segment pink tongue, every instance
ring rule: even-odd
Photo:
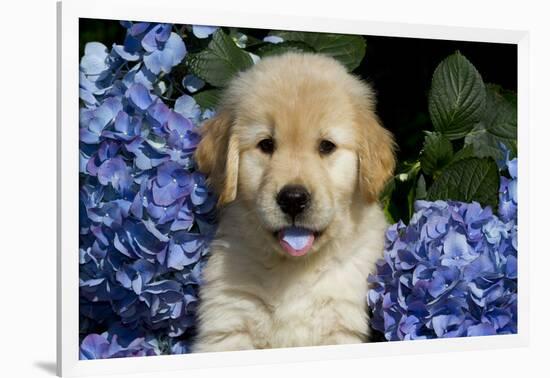
[[[295,227],[286,228],[279,232],[279,241],[284,250],[292,256],[301,256],[306,254],[310,249],[312,245],[315,238],[312,231],[303,228]]]

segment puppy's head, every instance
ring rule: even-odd
[[[265,59],[233,80],[226,92],[217,116],[204,125],[203,138],[196,152],[196,159],[200,170],[208,174],[211,185],[219,195],[219,204],[223,206],[233,201],[253,225],[260,224],[266,243],[284,255],[297,257],[320,249],[330,239],[342,235],[343,231],[352,228],[357,210],[376,201],[379,194],[394,168],[393,140],[390,134],[380,125],[374,111],[373,96],[369,86],[346,72],[345,68],[334,59],[320,55],[291,53]]]

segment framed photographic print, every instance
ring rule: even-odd
[[[528,332],[527,217],[528,198],[522,192],[527,183],[526,32],[393,24],[261,14],[203,12],[162,2],[120,1],[112,4],[90,1],[58,3],[58,199],[58,371],[60,375],[106,374],[387,355],[519,346],[526,344]]]

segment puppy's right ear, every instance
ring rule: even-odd
[[[205,122],[202,126],[202,138],[195,152],[195,157],[199,170],[207,175],[209,184],[219,196],[218,205],[224,205],[234,200],[236,196],[237,190],[239,155],[239,148],[237,138],[233,136],[232,129],[233,118],[230,112],[226,110],[222,110],[214,117]]]

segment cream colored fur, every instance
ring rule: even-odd
[[[209,175],[210,183],[220,197],[220,223],[204,273],[198,317],[198,334],[192,350],[202,352],[355,343],[366,342],[368,329],[366,307],[367,277],[382,254],[384,232],[386,225],[383,214],[376,200],[394,167],[393,142],[390,134],[381,127],[374,113],[373,96],[369,86],[351,75],[335,60],[321,55],[292,53],[263,60],[231,82],[216,117],[205,124],[203,138],[195,154],[199,168]],[[275,199],[279,189],[288,184],[302,184],[311,194],[311,206],[294,220],[296,225],[320,232],[306,256],[292,257],[285,253],[274,235],[279,229],[292,225],[292,220],[278,208]],[[267,137],[273,138],[276,148],[273,154],[265,154],[256,146]],[[319,142],[328,139],[337,146],[333,154],[319,154]]]

